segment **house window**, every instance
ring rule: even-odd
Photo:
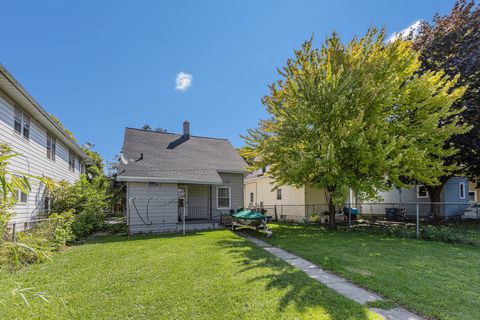
[[[28,140],[29,139],[30,125],[30,117],[24,112],[20,109],[19,108],[15,108],[14,113],[14,132]]]
[[[459,195],[460,199],[464,199],[466,198],[465,191],[465,184],[464,182],[460,182],[459,185]]]
[[[44,195],[44,209],[46,212],[50,212],[51,210],[51,200],[50,193],[48,189],[46,189]]]
[[[51,159],[51,160],[55,161],[56,155],[56,138],[50,134],[48,132],[47,135],[47,158]]]
[[[428,198],[429,196],[428,189],[423,185],[417,185],[416,188],[417,194],[417,198]]]
[[[217,192],[217,208],[220,209],[230,209],[231,206],[230,201],[230,187],[218,187]]]
[[[282,189],[277,189],[276,192],[276,196],[277,200],[282,200]]]
[[[69,170],[74,171],[75,171],[75,154],[74,156],[73,152],[69,151]]]
[[[254,202],[254,194],[252,191],[250,194],[250,203],[253,204]]]
[[[477,200],[476,195],[476,191],[469,191],[469,201],[472,202],[476,202]]]
[[[80,164],[80,173],[83,174],[85,173],[85,165],[83,163],[79,162]]]
[[[14,190],[15,196],[15,204],[26,204],[28,199],[28,195],[20,190],[21,189],[16,189]],[[18,176],[15,177],[18,179],[22,179],[22,177]]]

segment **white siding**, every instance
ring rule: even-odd
[[[17,172],[49,177],[57,182],[63,180],[72,183],[79,179],[81,162],[76,154],[75,172],[69,170],[68,165],[69,149],[59,141],[57,136],[56,156],[56,160],[53,161],[47,158],[46,143],[46,139],[47,132],[35,119],[31,117],[30,130],[30,137],[28,141],[14,133],[14,102],[9,99],[1,90],[0,92],[0,141],[6,143],[12,147],[13,151],[21,155],[11,159],[10,169]],[[44,209],[44,188],[37,182],[31,180],[32,189],[28,196],[28,200],[26,204],[22,205],[16,205],[14,209],[15,214],[14,221],[24,221],[32,218]]]
[[[178,219],[178,209],[176,200],[178,196],[177,184],[173,183],[163,183],[165,184],[142,182],[129,182],[127,185],[127,212],[129,229],[130,233],[161,232],[176,231]],[[151,197],[159,198],[162,200],[151,200],[148,206],[149,213],[149,217],[146,216],[147,210],[147,198]],[[137,198],[134,206],[132,202],[132,198]]]

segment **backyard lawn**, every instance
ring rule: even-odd
[[[2,319],[199,319],[378,319],[364,307],[346,299],[308,277],[304,274],[228,231],[213,231],[182,236],[141,236],[129,238],[118,236],[104,237],[75,246],[54,256],[52,260],[42,264],[29,266],[17,273],[0,272],[0,314]],[[23,300],[21,294],[25,296],[30,306]],[[44,296],[49,302],[42,301]]]
[[[273,238],[264,240],[293,253],[297,254],[362,286],[378,293],[403,305],[411,310],[432,318],[445,319],[480,319],[480,248],[429,241],[388,237],[355,232],[329,231],[316,227],[297,226],[286,224],[274,224],[272,227],[274,234]]]

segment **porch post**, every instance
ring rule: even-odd
[[[212,220],[212,185],[210,185],[212,184],[208,185],[208,189],[209,201],[208,200],[209,214],[210,220]]]

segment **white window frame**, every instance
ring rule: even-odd
[[[69,155],[68,162],[69,170],[73,172],[75,172],[75,167],[76,157],[74,153],[70,150],[69,151]],[[73,159],[73,164],[72,162]]]
[[[477,193],[474,189],[474,191],[469,191],[469,201],[472,202],[477,202]],[[471,192],[473,195],[473,200],[470,200],[470,196]]]
[[[217,192],[217,209],[231,209],[231,187],[224,186],[220,186],[216,188]],[[228,189],[229,195],[228,193],[229,205],[228,207],[220,207],[219,204],[219,189]]]
[[[47,158],[55,162],[56,160],[56,156],[57,142],[56,137],[51,134],[48,131],[47,133],[47,147],[46,145],[47,151]],[[49,143],[50,140],[50,145]]]
[[[23,192],[19,189],[14,189],[15,195],[15,205],[23,205],[21,206],[27,205],[28,201],[28,193],[25,193]],[[22,195],[25,195],[25,201],[22,201]],[[15,176],[19,179],[22,178],[19,176]]]
[[[419,192],[421,187],[426,187],[423,185],[417,185],[416,188],[416,193],[417,199],[424,199],[429,198],[429,193],[427,189],[426,194],[425,196],[420,196]]]
[[[281,187],[280,189],[279,187],[276,191],[276,200],[282,200],[283,196]]]
[[[459,182],[459,198],[462,199],[466,199],[466,193],[465,186],[465,182]],[[463,194],[462,196],[462,192],[463,190]]]
[[[254,192],[250,192],[249,197],[250,197],[249,200],[250,198],[250,203],[253,204],[254,202]]]
[[[14,109],[14,121],[13,128],[14,134],[23,138],[28,141],[30,140],[31,126],[31,117],[24,111],[20,108],[15,106]],[[15,129],[15,125],[17,121],[20,125],[20,132],[19,132]],[[17,119],[17,112],[18,114],[18,122]],[[27,135],[24,133],[28,131]]]

